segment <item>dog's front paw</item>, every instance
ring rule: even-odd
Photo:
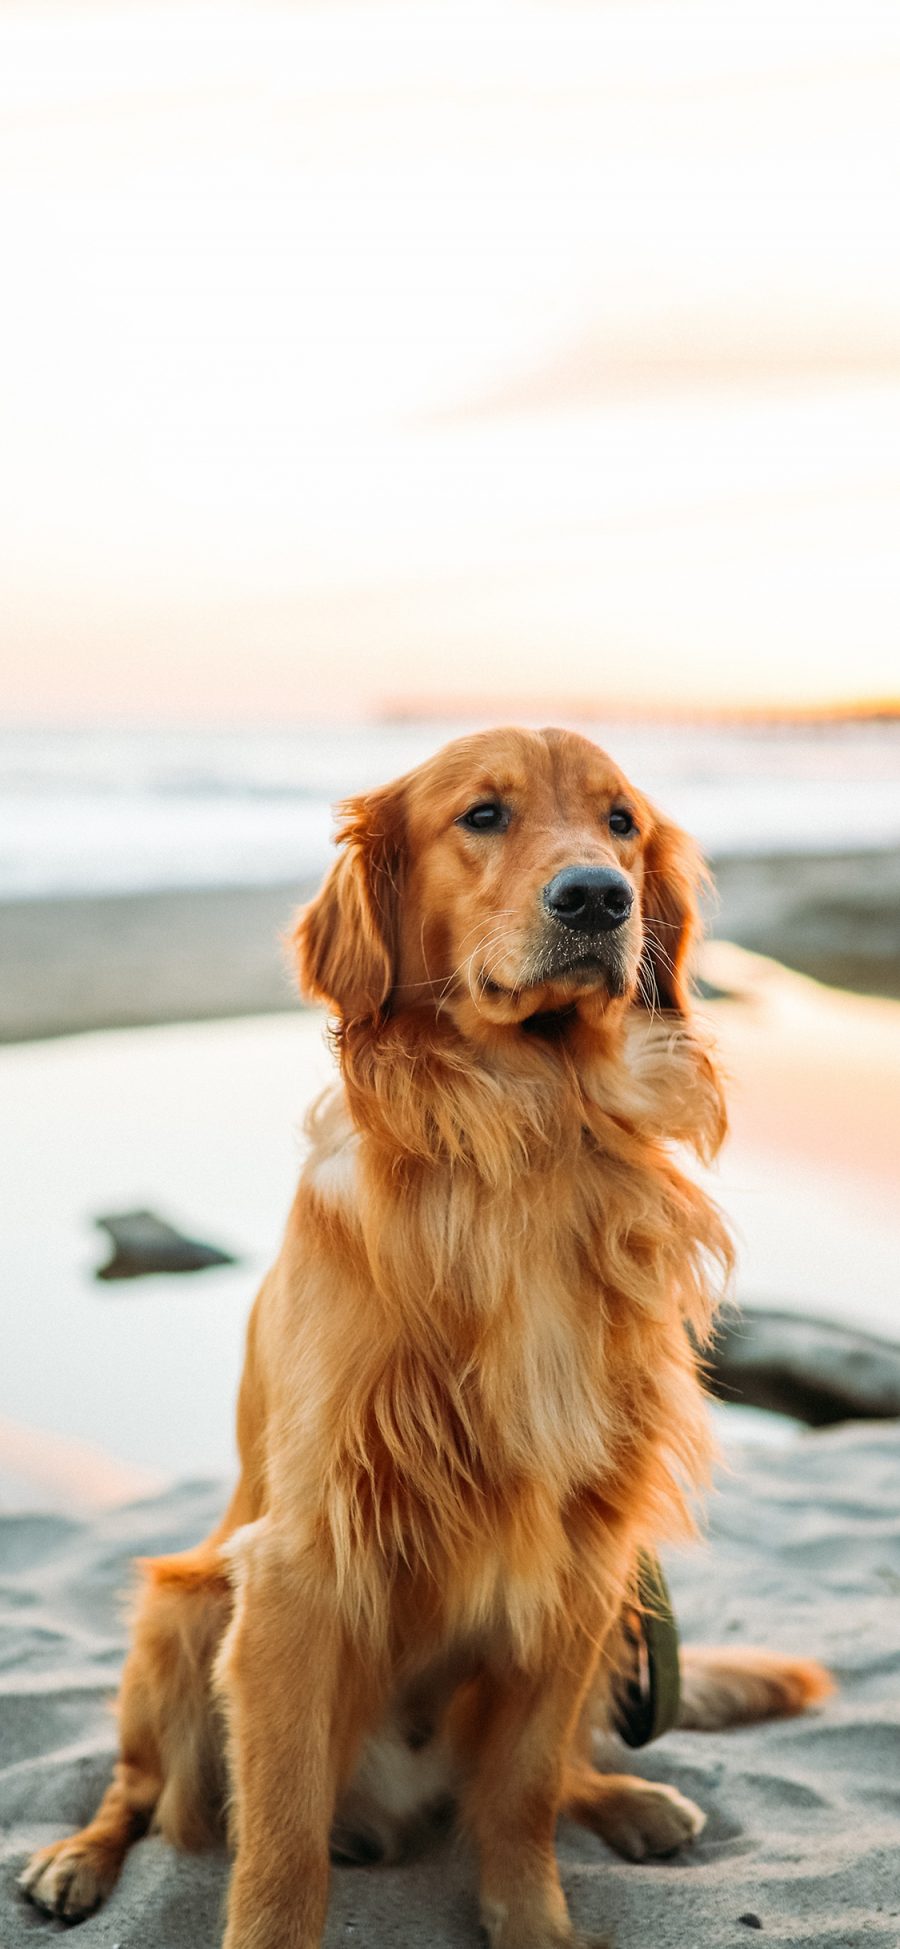
[[[23,1895],[46,1913],[69,1922],[78,1922],[93,1912],[109,1894],[117,1877],[119,1862],[110,1858],[109,1851],[77,1835],[40,1850],[33,1855],[19,1879],[18,1886]]]
[[[555,1913],[541,1913],[539,1908],[512,1908],[501,1902],[483,1899],[481,1906],[482,1928],[490,1949],[611,1949],[607,1938],[575,1931],[560,1899]]]

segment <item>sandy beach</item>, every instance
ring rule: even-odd
[[[636,1758],[618,1753],[616,1764],[673,1784],[704,1806],[708,1824],[693,1850],[673,1860],[637,1866],[622,1862],[574,1826],[563,1823],[558,1842],[563,1880],[578,1925],[607,1932],[616,1949],[735,1949],[755,1936],[788,1949],[895,1949],[900,1937],[900,1815],[895,1776],[900,1734],[900,1450],[894,1429],[849,1429],[803,1438],[779,1454],[734,1450],[714,1504],[709,1547],[669,1565],[684,1636],[697,1640],[758,1641],[822,1655],[834,1669],[841,1691],[816,1716],[720,1735],[674,1734]],[[18,1899],[13,1882],[27,1850],[84,1821],[98,1799],[114,1750],[108,1699],[125,1643],[118,1602],[135,1548],[150,1554],[192,1542],[222,1509],[223,1486],[190,1484],[157,1499],[121,1507],[86,1524],[46,1515],[0,1521],[3,1576],[0,1591],[0,1937],[5,1949],[34,1949],[59,1931]],[[472,1863],[464,1845],[450,1840],[413,1863],[387,1868],[335,1870],[326,1939],[329,1949],[358,1940],[409,1949],[464,1949],[479,1942]],[[72,1940],[89,1949],[214,1949],[219,1942],[228,1863],[222,1855],[180,1857],[152,1836],[134,1848],[109,1906],[80,1926]]]
[[[124,1646],[121,1605],[132,1556],[190,1544],[219,1512],[233,1465],[232,1416],[247,1308],[279,1235],[297,1171],[302,1110],[332,1072],[322,1016],[296,1007],[285,1013],[25,1041],[0,1051],[0,1102],[6,1140],[5,1266],[9,1293],[0,1399],[0,1944],[21,1949],[57,1931],[18,1901],[13,1882],[25,1851],[87,1817],[107,1771],[113,1743],[109,1706]],[[608,1930],[616,1948],[726,1949],[757,1930],[792,1949],[845,1949],[900,1942],[900,1817],[893,1775],[900,1730],[900,1444],[893,1422],[808,1435],[750,1410],[716,1408],[725,1464],[711,1507],[710,1544],[669,1563],[686,1637],[761,1642],[814,1653],[834,1666],[841,1692],[815,1718],[709,1738],[679,1733],[639,1759],[638,1770],[688,1791],[710,1815],[697,1848],[670,1863],[630,1867],[568,1825],[559,1838],[564,1881],[579,1924]],[[855,1324],[897,1339],[896,1272],[900,1249],[893,1141],[900,1081],[900,1010],[895,1002],[839,993],[721,940],[704,951],[704,1005],[731,1078],[732,1133],[712,1185],[738,1233],[740,1299]],[[336,1872],[327,1938],[458,1949],[477,1939],[472,1866],[463,1844],[451,1842],[404,1868]],[[85,1949],[215,1949],[228,1868],[223,1856],[179,1860],[154,1837],[136,1847],[110,1906],[78,1931]],[[157,1276],[109,1287],[93,1277],[109,1250],[96,1217],[146,1205],[235,1259],[187,1278]]]

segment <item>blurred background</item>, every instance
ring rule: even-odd
[[[8,2],[0,10],[0,411],[4,670],[0,692],[0,1100],[6,1133],[0,1488],[89,1505],[185,1472],[226,1469],[242,1326],[258,1275],[276,1247],[300,1152],[294,1129],[329,1066],[319,1018],[297,1009],[278,936],[327,863],[333,800],[404,769],[457,730],[498,719],[571,723],[608,746],[638,784],[701,838],[719,882],[703,989],[733,1080],[734,1128],[718,1187],[742,1241],[738,1291],[748,1305],[806,1321],[805,1359],[822,1359],[813,1321],[895,1337],[900,1029],[900,14],[887,0],[479,0]],[[105,1250],[95,1220],[146,1209],[236,1263],[95,1283]]]

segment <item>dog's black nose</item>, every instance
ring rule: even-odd
[[[573,930],[585,933],[609,931],[622,925],[631,912],[634,899],[633,890],[626,879],[614,869],[583,866],[562,869],[543,890],[543,904],[554,918]]]

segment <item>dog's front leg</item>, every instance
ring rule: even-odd
[[[329,1836],[337,1791],[373,1711],[373,1680],[343,1624],[334,1587],[321,1563],[292,1554],[265,1520],[240,1533],[234,1552],[238,1598],[234,1620],[222,1647],[215,1677],[229,1724],[233,1839],[236,1845],[224,1949],[317,1949],[325,1920],[329,1878]]]
[[[557,1949],[573,1943],[574,1936],[559,1878],[555,1849],[555,1830],[563,1779],[563,1761],[594,1669],[597,1647],[586,1640],[569,1639],[537,1675],[514,1670],[484,1675],[472,1699],[468,1745],[477,1749],[468,1806],[480,1857],[482,1919],[492,1949]]]

